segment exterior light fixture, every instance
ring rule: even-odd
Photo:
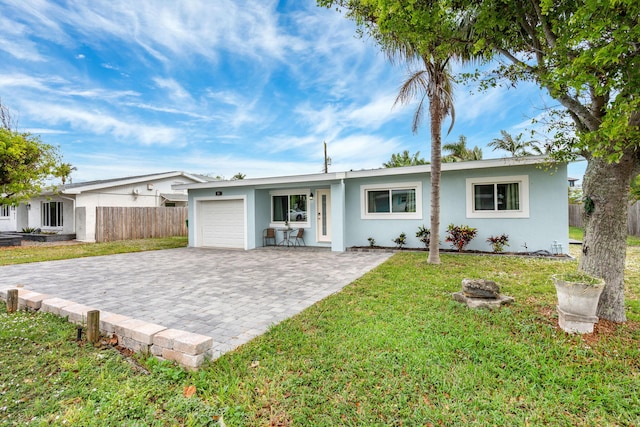
[[[310,193],[309,200],[309,201],[313,201],[314,197],[313,193]]]

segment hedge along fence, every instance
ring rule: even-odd
[[[640,202],[633,203],[629,203],[628,232],[629,235],[640,236]],[[583,215],[584,209],[583,204],[569,204],[569,226],[583,227]]]
[[[122,240],[180,236],[184,236],[188,234],[186,221],[188,217],[188,207],[96,207],[96,242],[104,242]]]

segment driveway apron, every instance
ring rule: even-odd
[[[87,305],[99,310],[113,312],[167,327],[214,337],[213,353],[215,357],[244,343],[266,331],[268,327],[296,314],[320,300],[336,292],[389,258],[389,253],[334,252],[309,248],[267,248],[248,251],[195,248],[174,249],[15,265],[0,267],[3,285],[16,286]]]

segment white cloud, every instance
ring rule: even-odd
[[[170,78],[165,78],[157,77],[153,79],[153,80],[159,88],[164,89],[168,92],[169,98],[180,103],[185,102],[193,102],[192,98],[188,91],[183,88],[181,84],[174,79]]]
[[[376,93],[374,98],[367,104],[352,110],[347,116],[348,121],[352,123],[357,123],[358,127],[366,128],[375,130],[379,128],[385,123],[401,114],[400,109],[394,109],[392,108],[395,101],[396,95],[387,93]]]
[[[11,6],[23,27],[38,28],[38,34],[58,43],[66,44],[77,43],[64,34],[63,27],[71,26],[85,35],[84,42],[96,45],[112,36],[126,43],[133,42],[154,57],[168,63],[170,58],[181,57],[187,59],[196,54],[215,62],[220,49],[246,56],[258,58],[264,56],[281,58],[289,48],[299,49],[300,41],[282,31],[278,24],[277,2],[256,0],[239,3],[231,0],[174,2],[133,2],[122,0],[95,0],[89,3],[81,0],[70,1],[62,5],[39,0],[24,0]]]
[[[52,125],[66,124],[76,131],[88,132],[99,135],[108,134],[120,140],[131,140],[147,145],[158,145],[172,144],[178,142],[180,134],[178,129],[160,125],[155,126],[146,124],[139,124],[134,121],[125,121],[100,111],[90,111],[80,108],[68,107],[56,104],[39,103],[27,105],[29,117],[36,118]]]
[[[380,137],[375,135],[360,134],[350,136],[332,141],[328,141],[328,155],[333,161],[334,168],[343,165],[339,170],[358,168],[374,168],[381,167],[382,163],[390,158],[390,155],[395,152],[400,148],[398,142]]]

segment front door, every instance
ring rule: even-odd
[[[317,242],[331,242],[331,211],[330,190],[317,190],[316,194],[317,200],[317,222],[316,226],[317,232]]]

